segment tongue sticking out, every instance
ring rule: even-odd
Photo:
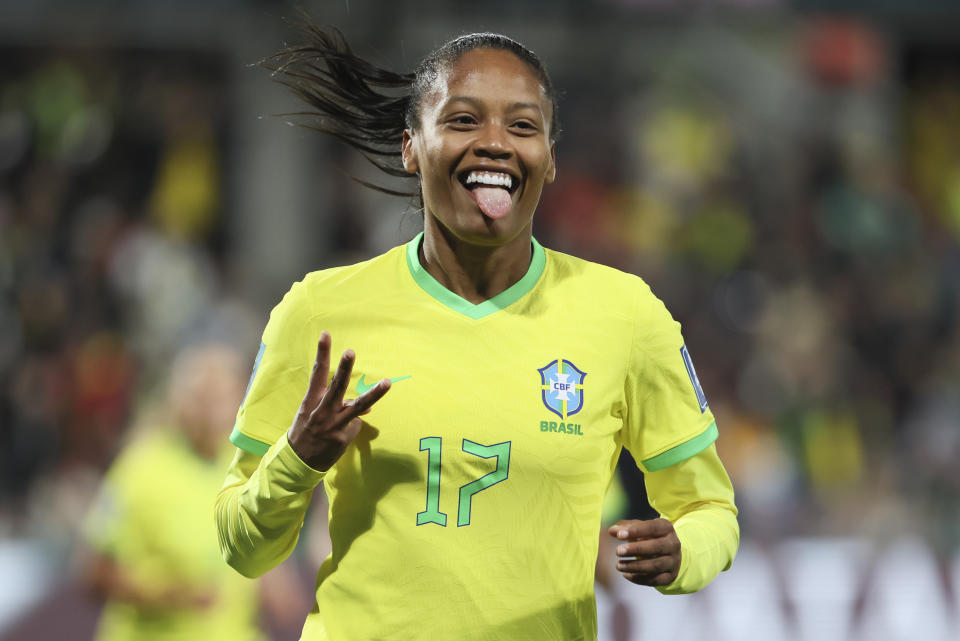
[[[488,217],[496,219],[501,218],[510,212],[512,201],[509,193],[506,189],[499,187],[476,187],[471,192],[474,199],[477,203],[483,213]]]

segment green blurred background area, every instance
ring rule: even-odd
[[[960,43],[960,4],[948,1],[631,0],[438,2],[343,0],[298,4],[320,23],[339,26],[359,54],[407,72],[431,49],[459,32],[493,30],[512,36],[540,54],[562,95],[557,181],[544,190],[533,233],[543,245],[641,275],[679,321],[721,433],[718,447],[736,488],[744,544],[734,568],[701,594],[672,599],[631,591],[639,613],[633,639],[951,639],[960,625]],[[76,586],[78,533],[106,469],[137,426],[150,421],[173,356],[191,341],[230,342],[251,365],[270,309],[304,272],[367,258],[413,237],[421,223],[411,203],[364,189],[349,176],[384,182],[362,158],[302,126],[294,99],[254,63],[297,38],[295,5],[265,1],[46,1],[0,3],[0,569],[0,639],[89,639],[98,606]],[[296,552],[305,578],[318,562],[320,544]],[[601,596],[601,640],[611,637]],[[297,634],[273,625],[275,640]]]

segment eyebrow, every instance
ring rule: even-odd
[[[447,102],[448,105],[455,102],[465,102],[476,108],[482,107],[482,102],[478,99],[468,96],[455,96],[450,98]],[[510,111],[529,108],[534,110],[541,111],[541,105],[535,103],[525,102],[515,102],[508,105],[507,110]]]

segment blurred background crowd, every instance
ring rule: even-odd
[[[301,2],[318,22],[339,25],[359,53],[400,71],[410,70],[428,50],[460,31],[502,30],[539,53],[562,92],[557,181],[545,189],[533,232],[544,245],[641,275],[678,319],[721,431],[718,447],[735,484],[744,544],[743,566],[768,576],[784,638],[804,638],[790,564],[801,558],[835,573],[819,580],[844,586],[842,620],[879,638],[938,638],[936,630],[957,630],[960,595],[960,43],[960,4],[943,1],[640,0],[435,2]],[[379,179],[363,161],[300,125],[294,100],[254,63],[298,36],[283,21],[298,14],[290,4],[264,1],[160,2],[45,1],[0,3],[0,560],[0,638],[30,638],[30,619],[75,573],[78,533],[106,469],[132,433],[162,407],[164,377],[179,349],[205,340],[230,344],[252,365],[270,307],[307,271],[367,258],[413,237],[421,221],[410,202],[367,191],[348,176]],[[890,558],[914,559],[889,584],[901,586],[891,603],[915,597],[932,636],[897,636],[914,618],[867,624]],[[657,638],[687,638],[689,627]]]

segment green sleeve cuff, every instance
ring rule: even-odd
[[[660,454],[642,461],[641,463],[645,471],[652,472],[661,470],[696,455],[711,445],[718,437],[718,430],[715,421],[700,434]]]
[[[234,428],[229,438],[230,442],[239,448],[261,457],[269,450],[270,444],[254,439],[242,433],[235,427]]]

